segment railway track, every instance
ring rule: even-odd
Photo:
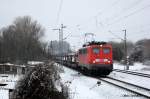
[[[138,76],[150,78],[150,74],[139,73],[137,72],[130,71],[117,69],[113,69],[113,71],[118,72],[129,74],[136,75]]]
[[[97,78],[100,79],[102,81],[103,81],[116,86],[124,89],[131,92],[143,97],[150,99],[150,89],[146,88],[133,84],[123,81],[113,78],[109,77],[105,77],[107,78]]]
[[[150,99],[150,89],[144,87],[129,83],[124,81],[109,77],[101,78],[97,77],[99,78],[95,77],[98,79],[105,82],[113,85],[128,91],[136,94],[136,95]],[[131,73],[129,70],[128,74],[131,74],[136,75],[137,72],[132,73],[134,72]],[[140,73],[137,75],[141,76],[144,74]],[[149,77],[149,75],[147,74],[143,77]],[[120,72],[122,71],[116,69],[115,71]],[[127,73],[125,72],[122,70],[123,73]]]

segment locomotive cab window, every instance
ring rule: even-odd
[[[109,54],[110,52],[110,48],[103,48],[103,53],[105,54]]]
[[[86,54],[87,54],[87,49],[83,49],[82,51],[84,52],[81,53]]]
[[[85,48],[86,49],[81,49],[79,50],[79,54],[87,54],[87,49]]]
[[[100,48],[93,48],[93,53],[95,54],[99,54],[100,52]]]

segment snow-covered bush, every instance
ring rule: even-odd
[[[49,62],[51,63],[41,64],[40,64],[34,68],[28,73],[26,74],[24,78],[19,81],[11,97],[13,99],[68,99],[69,97],[68,92],[68,88],[65,87],[60,81],[60,77],[57,71],[57,69],[55,65],[54,66],[54,62]],[[60,85],[61,90],[58,90],[58,88],[56,88]]]

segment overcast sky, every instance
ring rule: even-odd
[[[148,0],[0,0],[0,28],[4,27],[11,24],[16,17],[20,16],[24,16],[26,15],[30,16],[35,20],[36,20],[46,29],[46,33],[44,39],[47,40],[58,40],[58,31],[54,31],[51,29],[59,28],[62,23],[68,28],[64,28],[64,37],[68,36],[69,37],[65,40],[68,41],[73,46],[79,47],[83,43],[79,43],[84,41],[84,34],[87,33],[94,33],[95,35],[95,40],[102,41],[102,40],[107,41],[113,40],[116,41],[122,41],[118,38],[123,38],[124,34],[125,33],[121,30],[127,29],[127,39],[134,42],[140,39],[145,38],[150,38],[150,1]]]

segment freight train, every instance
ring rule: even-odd
[[[64,55],[60,57],[59,55],[59,59],[57,56],[57,60],[61,61],[63,64],[69,67],[82,70],[91,74],[92,73],[96,73],[102,75],[106,75],[110,74],[111,71],[112,73],[113,67],[112,47],[111,44],[109,44],[105,42],[99,42],[91,41],[93,42],[89,42],[83,45],[83,47],[79,49],[76,53],[72,54],[73,53],[65,55]]]

